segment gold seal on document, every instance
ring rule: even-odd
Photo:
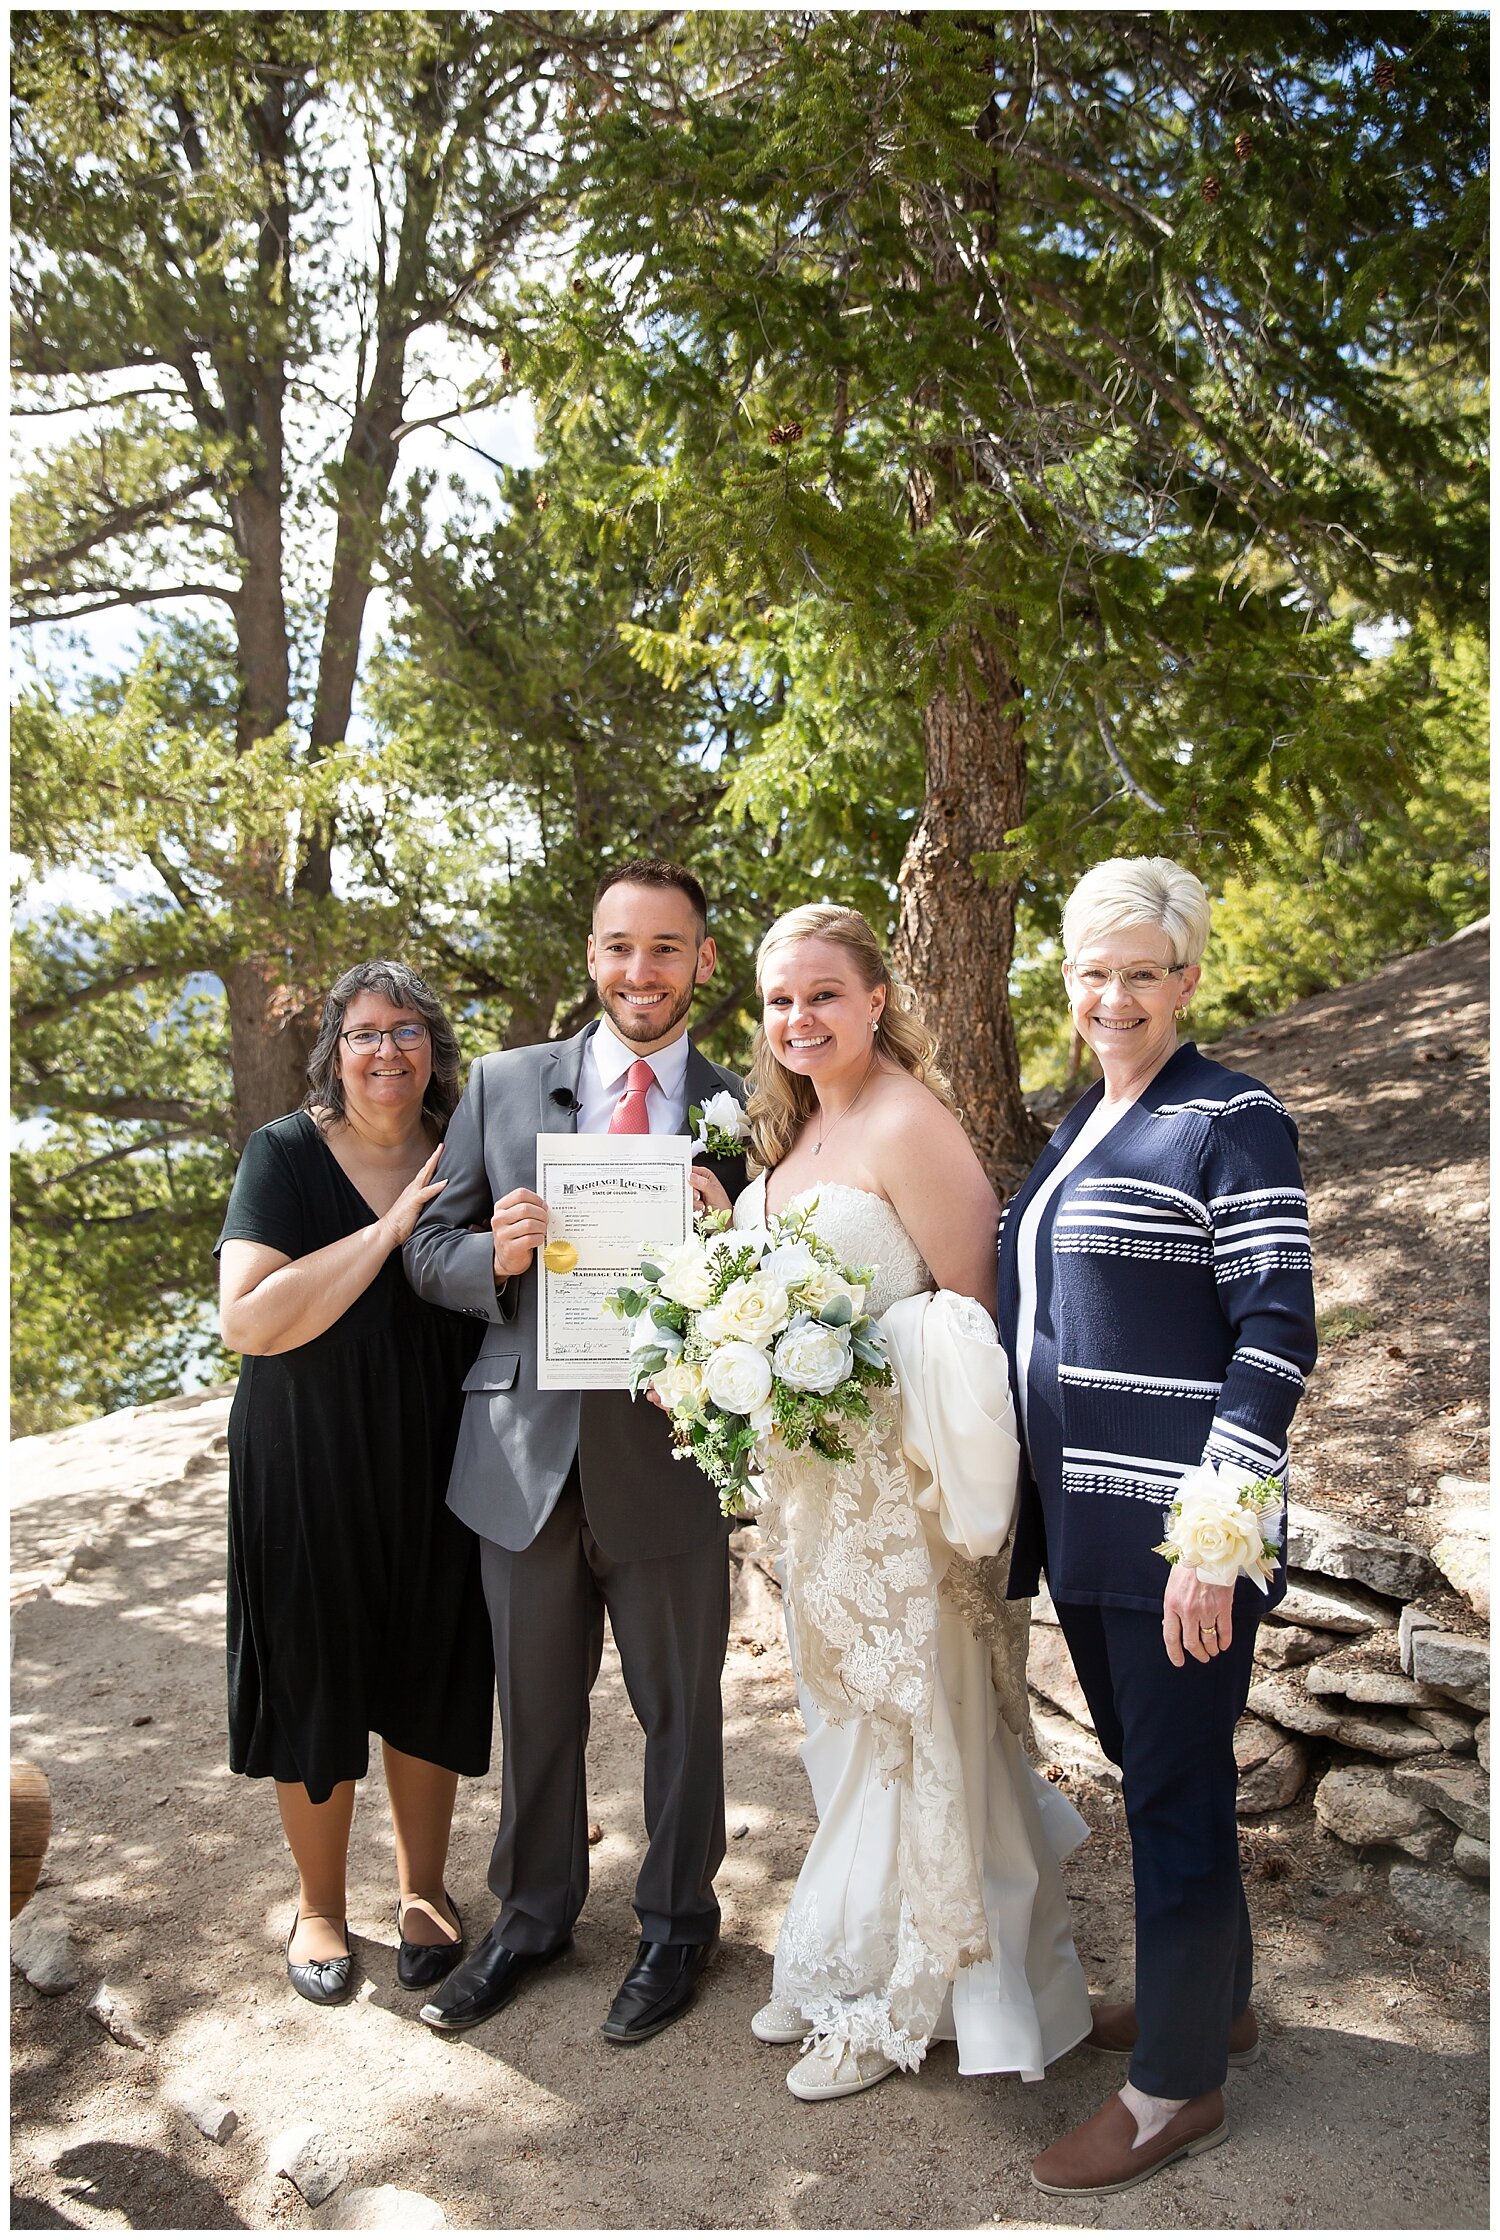
[[[579,1255],[576,1247],[566,1239],[558,1238],[547,1243],[543,1250],[542,1258],[547,1269],[554,1274],[565,1275],[573,1271],[578,1263]]]

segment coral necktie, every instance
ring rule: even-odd
[[[627,1086],[614,1108],[609,1125],[609,1133],[649,1134],[650,1130],[647,1103],[647,1093],[655,1078],[653,1068],[644,1059],[632,1062],[627,1075]]]

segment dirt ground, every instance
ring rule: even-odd
[[[953,2049],[853,2100],[809,2108],[784,2091],[791,2051],[756,2046],[747,2022],[767,1993],[775,1929],[812,1826],[789,1666],[773,1612],[742,1607],[725,1674],[729,1811],[722,1953],[693,2012],[645,2047],[612,2049],[598,2029],[635,1946],[629,1897],[640,1846],[640,1741],[610,1648],[596,1693],[589,1794],[602,1834],[575,1951],[500,2016],[459,2040],[428,2033],[394,1980],[392,1852],[377,1760],[363,1788],[352,1853],[351,1927],[363,1977],[354,2003],[323,2013],[292,1996],[281,1969],[293,1890],[268,1788],[230,1777],[222,1759],[223,1397],[21,1442],[13,1535],[15,1751],[48,1769],[57,1822],[37,1905],[67,1912],[84,1967],[77,1990],[45,1999],[12,1972],[12,2224],[22,2228],[281,2229],[325,2222],[352,2187],[403,2186],[440,2203],[450,2226],[480,2229],[1488,2229],[1485,2000],[1480,1968],[1400,1923],[1381,1890],[1382,1872],[1318,1832],[1306,1803],[1245,1830],[1266,2059],[1230,2077],[1228,2146],[1113,2201],[1066,2206],[1030,2188],[1029,2159],[1119,2082],[1119,2065],[1079,2051],[1038,2084],[958,2077]],[[1487,937],[1475,933],[1237,1037],[1221,1053],[1277,1088],[1301,1122],[1328,1344],[1294,1443],[1300,1496],[1421,1542],[1439,1475],[1485,1476],[1483,1053]],[[1130,1994],[1129,1861],[1118,1800],[1081,1777],[1066,1784],[1095,1833],[1066,1868],[1080,1953],[1098,1994]],[[316,2121],[349,2157],[346,2187],[318,2214],[266,2166],[269,2142],[298,2120]],[[485,1877],[498,1773],[461,1787],[449,1887],[476,1933],[492,1916]],[[189,2082],[229,2100],[241,2122],[226,2145],[211,2145],[172,2105]],[[83,2010],[101,1978],[127,2002],[150,2047],[119,2046]]]

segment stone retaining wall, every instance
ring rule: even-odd
[[[1288,1510],[1289,1593],[1258,1631],[1255,1677],[1236,1737],[1240,1817],[1247,1819],[1286,1808],[1311,1789],[1317,1820],[1338,1842],[1390,1865],[1389,1890],[1396,1905],[1426,1932],[1482,1954],[1488,1951],[1489,1639],[1488,1485],[1446,1478],[1438,1489],[1449,1505],[1435,1554],[1294,1502]],[[1040,1754],[1066,1768],[1119,1782],[1098,1744],[1049,1597],[1035,1600],[1028,1671]],[[1445,1584],[1467,1604],[1466,1620],[1445,1622],[1422,1604]]]

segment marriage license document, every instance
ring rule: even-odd
[[[692,1233],[691,1142],[687,1136],[557,1134],[537,1136],[537,1191],[548,1207],[548,1252],[539,1255],[537,1381],[539,1390],[629,1389],[630,1321],[605,1309],[605,1296],[630,1282],[651,1250],[683,1244]]]

